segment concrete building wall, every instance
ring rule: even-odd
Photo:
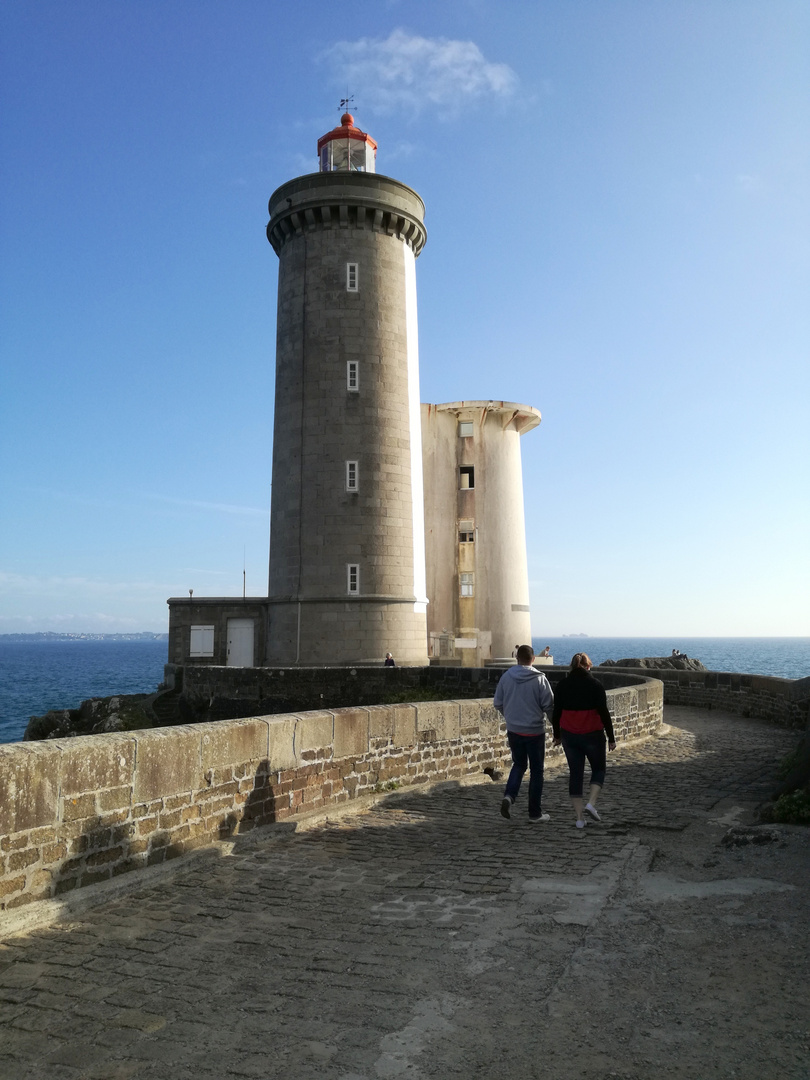
[[[422,521],[421,476],[413,483],[414,469],[421,459],[419,411],[411,406],[418,393],[414,260],[424,243],[423,204],[415,193],[395,180],[370,174],[314,174],[286,183],[271,196],[268,236],[279,257],[276,387],[270,545],[268,663],[348,663],[379,659],[391,650],[399,663],[423,664],[427,661],[422,535],[414,542],[414,524]],[[347,461],[356,463],[357,491],[347,490]],[[359,567],[358,593],[349,592],[348,565]],[[347,387],[347,363],[357,363],[357,390]],[[346,288],[348,263],[357,266],[357,289]]]
[[[471,401],[422,406],[423,455],[425,464],[425,526],[429,605],[428,628],[431,655],[448,661],[453,658],[476,667],[490,659],[510,656],[514,645],[531,642],[531,635],[520,444],[520,436],[541,422],[537,409],[506,402]],[[472,522],[472,541],[463,538],[465,522]],[[472,425],[468,436],[460,424]]]

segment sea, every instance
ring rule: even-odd
[[[120,641],[0,642],[0,742],[20,741],[30,717],[42,715],[50,709],[76,708],[84,699],[120,694],[151,693],[157,690],[167,658],[167,641]],[[810,638],[643,638],[571,636],[559,638],[533,638],[532,644],[538,654],[548,644],[557,666],[567,666],[575,652],[585,651],[595,665],[607,659],[671,655],[673,648],[700,660],[708,670],[769,675],[792,679],[810,676]]]
[[[77,708],[83,700],[94,697],[155,692],[163,678],[168,651],[168,640],[125,641],[79,640],[64,641],[0,642],[0,743],[21,740],[30,716],[40,716],[51,709]]]
[[[707,670],[767,675],[796,680],[810,675],[810,637],[688,637],[592,637],[585,635],[570,635],[556,638],[533,637],[532,646],[537,654],[549,645],[556,666],[567,667],[576,652],[585,652],[595,666],[606,660],[652,657],[668,657],[675,648],[683,655],[700,660]]]

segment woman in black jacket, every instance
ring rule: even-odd
[[[616,745],[611,718],[608,710],[605,690],[590,673],[592,663],[586,653],[577,653],[572,659],[569,673],[554,689],[554,709],[552,717],[554,745],[562,744],[569,766],[569,792],[576,816],[576,827],[581,830],[586,825],[584,811],[597,821],[601,820],[596,808],[597,797],[604,783],[606,767],[606,733],[608,750],[613,751]],[[588,801],[583,810],[583,786],[586,757],[591,767],[590,789]]]

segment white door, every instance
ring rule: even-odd
[[[227,624],[227,666],[250,667],[254,666],[254,619],[228,619]]]

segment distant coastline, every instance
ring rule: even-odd
[[[75,633],[40,632],[32,633],[0,634],[0,642],[34,643],[39,642],[102,641],[168,641],[168,633],[151,633],[147,632],[129,633]]]

